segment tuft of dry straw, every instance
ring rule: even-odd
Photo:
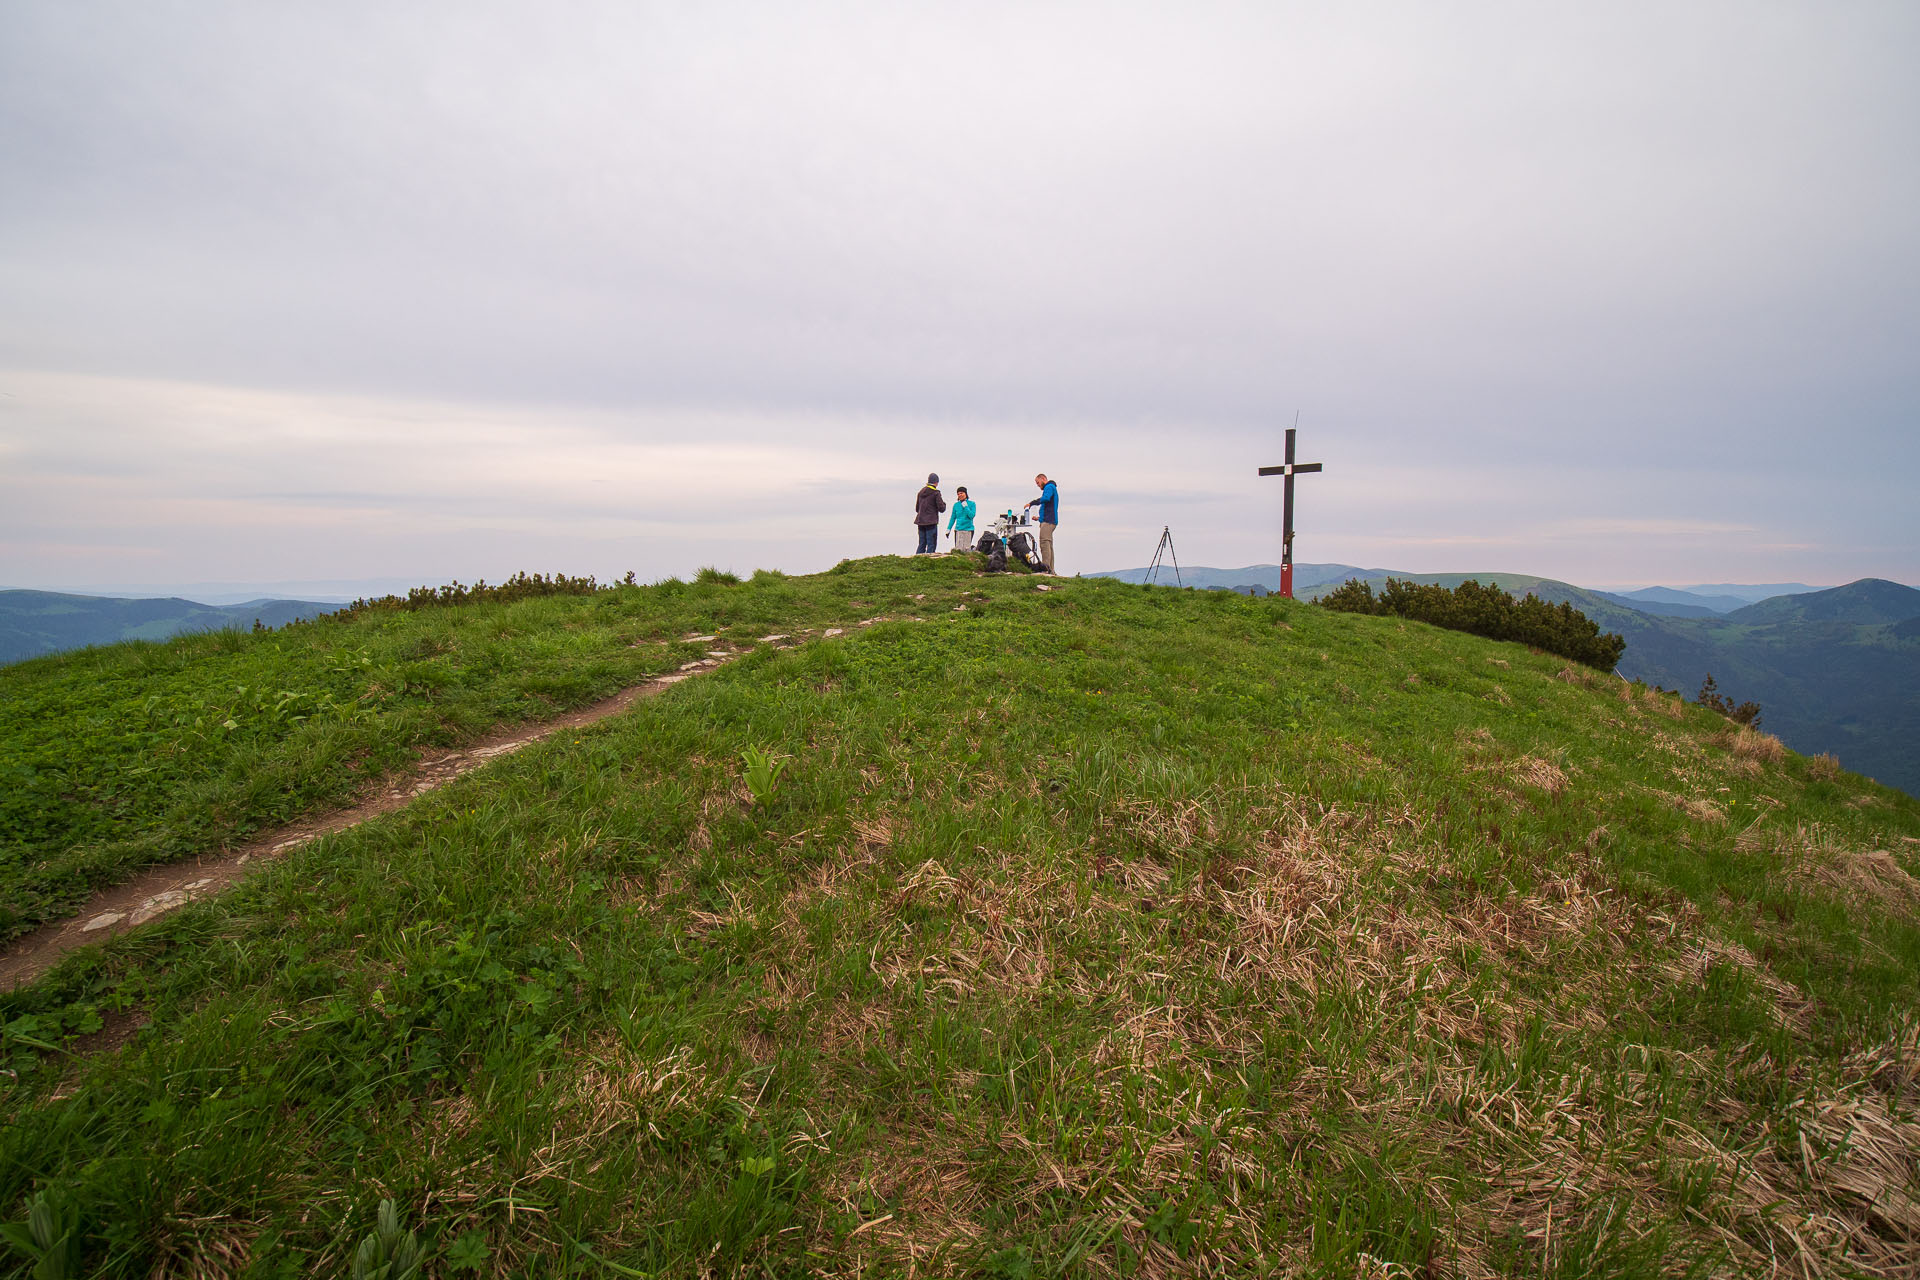
[[[1830,753],[1823,753],[1808,758],[1807,764],[1810,777],[1823,781],[1834,780],[1842,770],[1838,758]]]
[[[1842,850],[1837,857],[1814,866],[1812,876],[1850,896],[1862,893],[1892,906],[1920,904],[1920,881],[1910,874],[1886,850]]]
[[[1649,706],[1672,719],[1681,719],[1684,714],[1681,700],[1678,694],[1666,694],[1649,687],[1642,695],[1643,701]]]
[[[1780,739],[1773,735],[1756,730],[1748,725],[1740,725],[1715,737],[1714,742],[1738,758],[1766,764],[1780,763],[1785,757],[1786,749]]]
[[[1680,808],[1696,821],[1717,823],[1726,821],[1727,815],[1724,809],[1713,801],[1702,798],[1689,798],[1683,797],[1678,799],[1677,803]]]
[[[1800,824],[1791,832],[1763,829],[1758,821],[1739,834],[1735,845],[1744,852],[1771,851],[1781,857],[1790,875],[1835,889],[1849,900],[1864,896],[1893,909],[1920,907],[1920,880],[1911,875],[1890,852],[1880,849],[1855,849],[1830,828],[1815,824]]]
[[[1567,788],[1568,782],[1566,774],[1552,762],[1527,754],[1514,761],[1510,768],[1510,775],[1514,781],[1544,790],[1550,795],[1557,796]]]
[[[1913,1119],[1914,1083],[1913,1026],[1909,1025],[1886,1042],[1849,1058],[1838,1081],[1808,1082],[1788,1105],[1800,1131],[1793,1144],[1751,1140],[1724,1147],[1709,1136],[1710,1126],[1682,1129],[1679,1140],[1726,1170],[1732,1206],[1766,1245],[1768,1256],[1748,1255],[1754,1273],[1805,1275],[1911,1275],[1920,1231],[1920,1200],[1915,1200],[1914,1152],[1920,1149],[1920,1124]],[[1712,1107],[1729,1138],[1753,1123],[1737,1102],[1726,1097]],[[1839,1258],[1852,1265],[1844,1271],[1830,1265]]]
[[[853,824],[853,831],[861,851],[870,853],[891,848],[893,837],[891,819],[887,814],[882,813],[868,819],[856,820]]]

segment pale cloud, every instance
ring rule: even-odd
[[[1424,570],[1495,568],[1601,581],[1920,577],[1920,521],[1907,479],[1920,467],[1920,155],[1910,136],[1920,113],[1920,8],[1873,0],[1836,15],[1812,6],[1281,5],[476,4],[170,5],[19,0],[0,9],[0,369],[0,579],[44,584],[117,579],[121,561],[170,579],[496,576],[520,568],[680,573],[707,561],[804,569],[909,543],[903,504],[929,468],[995,506],[1025,501],[1036,468],[1062,479],[1068,567],[1137,565],[1170,523],[1187,559],[1229,566],[1276,558],[1278,485],[1254,476],[1300,408],[1303,456],[1328,468],[1300,482],[1300,557]]]
[[[1751,523],[1662,518],[1604,518],[1563,521],[1534,531],[1536,537],[1587,541],[1597,538],[1635,537],[1640,538],[1685,539],[1699,538],[1722,539],[1733,536],[1747,536],[1758,532],[1758,527]]]

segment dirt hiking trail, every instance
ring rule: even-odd
[[[38,979],[73,949],[123,933],[191,901],[219,893],[257,868],[312,840],[398,810],[456,778],[564,730],[579,729],[622,713],[639,701],[749,651],[713,636],[688,636],[686,641],[728,644],[670,673],[633,685],[605,699],[550,720],[500,730],[464,748],[423,759],[412,771],[384,780],[368,798],[353,806],[312,816],[258,836],[238,846],[147,868],[125,881],[94,896],[75,916],[39,927],[0,948],[0,990],[16,988]],[[757,642],[784,647],[792,642],[787,635],[770,635]]]

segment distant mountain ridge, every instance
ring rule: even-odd
[[[1751,625],[1790,623],[1841,622],[1872,626],[1899,624],[1920,615],[1920,590],[1883,579],[1862,579],[1843,587],[1809,594],[1780,596],[1760,601],[1727,615],[1729,620]]]
[[[1222,569],[1203,566],[1181,566],[1177,571],[1171,563],[1162,563],[1156,575],[1155,582],[1200,588],[1243,590],[1257,586],[1264,592],[1278,591],[1281,567],[1274,564],[1259,564],[1236,569]],[[1296,593],[1310,586],[1337,585],[1351,577],[1370,578],[1390,572],[1343,564],[1315,564],[1297,563],[1294,567]],[[1146,567],[1102,572],[1085,576],[1107,577],[1137,583],[1145,581],[1150,570]]]
[[[1691,617],[1714,617],[1732,611],[1705,604],[1687,603],[1656,598],[1652,599],[1596,590],[1594,594],[1627,607],[1658,616]],[[1732,597],[1713,597],[1717,600],[1731,600],[1734,608],[1743,607],[1745,603]],[[1673,591],[1673,596],[1686,594]]]
[[[332,612],[341,605],[311,601],[264,599],[229,605],[210,605],[180,598],[136,599],[91,596],[32,590],[0,590],[0,664],[82,647],[131,640],[161,640],[186,632],[282,625]]]
[[[1728,613],[1754,602],[1754,597],[1655,586],[1636,590],[1611,593],[1651,612],[1661,612],[1655,605],[1668,605],[1689,608],[1702,608],[1711,613]]]
[[[1804,594],[1831,589],[1830,587],[1814,586],[1801,583],[1752,584],[1721,583],[1692,585],[1678,589],[1693,595],[1707,597],[1719,595],[1737,598],[1746,603],[1754,603],[1760,600],[1780,595]]]
[[[1698,605],[1672,600],[1683,592],[1662,587],[1654,600],[1595,590],[1533,575],[1502,573],[1417,574],[1334,565],[1296,566],[1296,595],[1315,600],[1352,576],[1377,586],[1390,577],[1451,587],[1471,578],[1556,603],[1567,602],[1629,643],[1618,669],[1621,675],[1694,696],[1709,673],[1722,692],[1738,701],[1755,700],[1763,707],[1762,726],[1803,754],[1833,753],[1849,768],[1920,796],[1920,589],[1880,579],[1864,579],[1835,588],[1793,590],[1719,613],[1704,602],[1739,598],[1742,584],[1721,584]],[[1201,566],[1184,571],[1189,585],[1269,591],[1278,587],[1277,566],[1222,570]],[[1139,570],[1095,576],[1139,578]]]

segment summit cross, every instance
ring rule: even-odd
[[[1295,463],[1296,429],[1288,428],[1285,435],[1285,462],[1279,466],[1267,466],[1259,468],[1259,476],[1280,475],[1284,477],[1283,518],[1283,550],[1281,568],[1280,595],[1284,598],[1293,599],[1293,542],[1294,478],[1296,474],[1322,471],[1321,463]]]

